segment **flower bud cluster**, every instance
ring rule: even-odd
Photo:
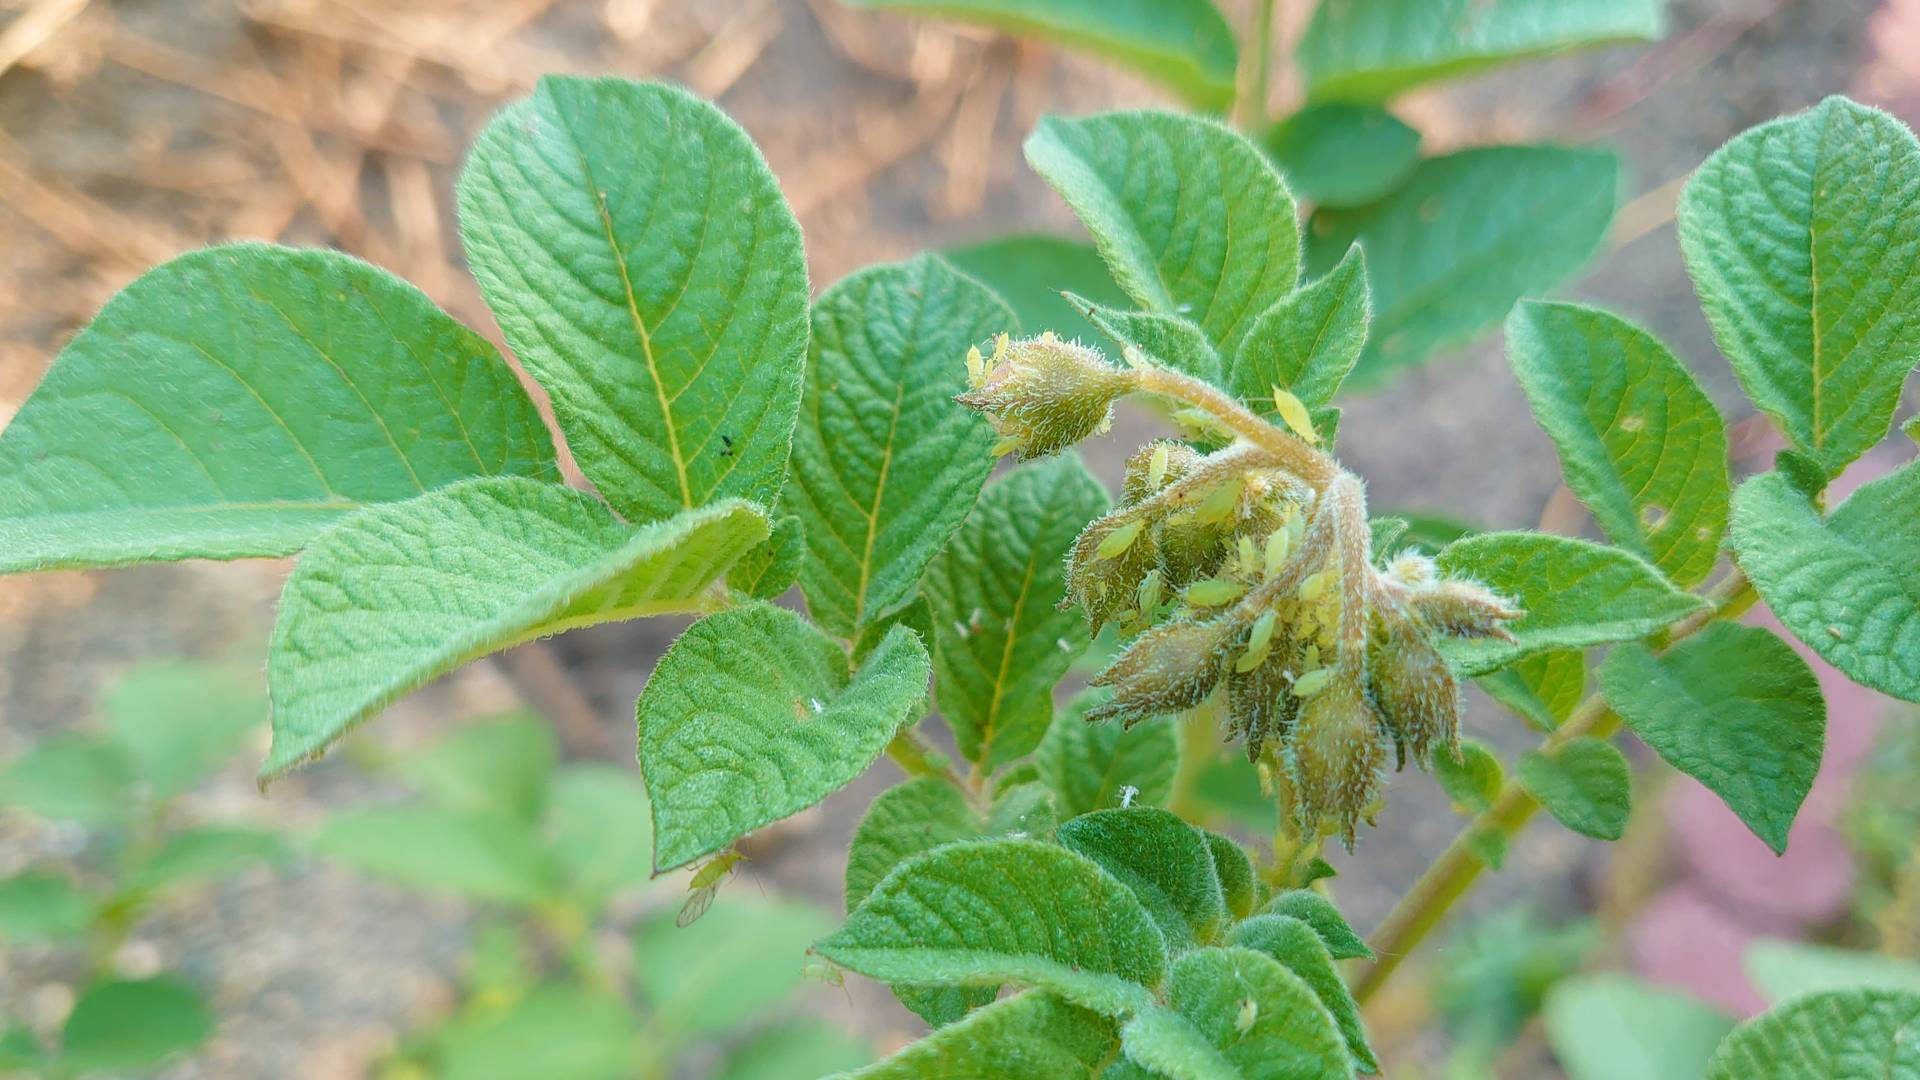
[[[1226,736],[1242,743],[1251,761],[1269,754],[1282,773],[1299,829],[1313,835],[1338,834],[1351,845],[1358,820],[1369,818],[1380,803],[1389,749],[1400,767],[1410,758],[1426,766],[1435,747],[1456,756],[1461,698],[1458,682],[1434,644],[1439,635],[1505,636],[1504,623],[1520,613],[1476,583],[1442,579],[1430,559],[1406,555],[1381,572],[1372,563],[1359,482],[1346,473],[1318,492],[1245,442],[1208,455],[1165,441],[1148,444],[1129,461],[1122,504],[1084,529],[1068,556],[1068,603],[1082,606],[1095,630],[1110,622],[1135,640],[1093,683],[1112,688],[1114,696],[1087,718],[1131,723],[1212,703],[1225,717]]]

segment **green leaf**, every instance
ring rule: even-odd
[[[1096,330],[1063,299],[1062,292],[1073,292],[1100,305],[1113,307],[1129,305],[1129,297],[1114,281],[1096,249],[1089,243],[1043,234],[1018,234],[948,251],[945,257],[963,272],[982,281],[1014,308],[1018,325],[1004,328],[1008,333],[1020,328],[1033,335],[1050,328],[1067,338],[1089,336]]]
[[[516,712],[463,726],[401,759],[396,770],[440,804],[456,810],[496,811],[528,821],[537,820],[545,808],[550,780],[556,763],[557,749],[550,726],[542,717],[530,712]]]
[[[1498,670],[1480,676],[1477,681],[1483,690],[1513,711],[1538,731],[1549,732],[1558,728],[1568,717],[1584,696],[1587,674],[1585,654],[1577,649],[1541,651],[1524,657]]]
[[[1120,805],[1122,789],[1132,788],[1137,804],[1162,805],[1170,798],[1179,762],[1178,739],[1174,724],[1142,724],[1126,730],[1118,723],[1090,724],[1084,719],[1087,710],[1105,698],[1104,693],[1082,693],[1054,719],[1033,759],[1040,777],[1059,796],[1061,812],[1069,817]]]
[[[1138,311],[1127,308],[1102,306],[1070,292],[1063,297],[1117,347],[1123,357],[1132,349],[1156,365],[1182,372],[1210,383],[1221,383],[1224,363],[1200,326],[1183,316],[1153,311]]]
[[[936,777],[917,777],[889,789],[876,798],[860,822],[851,841],[845,872],[845,901],[848,912],[854,910],[895,866],[918,853],[949,843],[981,838],[983,824],[956,785]]]
[[[1670,764],[1715,792],[1775,853],[1784,853],[1789,830],[1819,770],[1824,748],[1825,704],[1816,675],[1799,654],[1769,630],[1717,622],[1659,655],[1637,644],[1615,648],[1598,673],[1607,701],[1634,732]]]
[[[442,313],[424,294],[385,272],[340,253],[241,243],[192,252],[152,269],[114,297],[65,349],[0,437],[0,573],[195,558],[228,559],[292,554],[326,525],[362,506],[405,499],[442,485],[482,475],[557,476],[551,439],[533,405],[493,346]]]
[[[551,840],[549,850],[574,893],[592,908],[622,890],[642,885],[651,878],[652,853],[651,808],[633,766],[618,767],[597,762],[565,766],[554,778],[549,799],[548,823]]]
[[[1318,208],[1309,223],[1308,272],[1325,273],[1357,242],[1365,248],[1374,317],[1367,347],[1351,378],[1352,389],[1376,386],[1399,370],[1420,363],[1435,350],[1462,344],[1501,320],[1519,297],[1547,292],[1575,274],[1597,250],[1613,218],[1620,166],[1613,153],[1548,146],[1510,146],[1474,149],[1422,161],[1404,183],[1380,201],[1350,210]]]
[[[1173,1080],[1330,1080],[1354,1075],[1348,1052],[1335,1022],[1307,983],[1266,954],[1243,948],[1207,948],[1190,953],[1175,963],[1169,989],[1170,1010],[1156,1008],[1139,1016],[1121,1031],[1128,1058]]]
[[[1087,1008],[1114,1015],[1143,1006],[1166,975],[1166,952],[1160,931],[1135,895],[1092,861],[1052,845],[1030,840],[1005,839],[941,847],[896,866],[836,933],[816,944],[815,951],[845,968],[888,982],[984,985],[1009,982],[1049,989]]]
[[[639,989],[652,1008],[653,1022],[668,1031],[704,1035],[730,1030],[785,999],[802,980],[808,944],[832,925],[823,911],[809,904],[761,901],[757,896],[729,895],[720,898],[695,924],[679,928],[671,914],[644,922],[634,934],[635,971]]]
[[[799,577],[811,614],[822,628],[839,637],[854,638],[866,623],[906,602],[929,562],[966,518],[992,468],[995,437],[982,416],[952,400],[965,386],[966,349],[1008,328],[1014,315],[993,293],[936,258],[922,257],[911,262],[868,268],[833,285],[815,303],[805,391],[783,506],[804,523],[808,553]]]
[[[1785,940],[1761,940],[1748,948],[1742,962],[1751,984],[1772,1004],[1810,993],[1862,989],[1878,989],[1920,993],[1920,964],[1891,956]]]
[[[1685,367],[1652,334],[1612,314],[1576,305],[1527,301],[1516,307],[1506,324],[1509,357],[1539,423],[1555,441],[1567,482],[1614,543],[1646,557],[1679,585],[1691,587],[1706,579],[1716,563],[1729,512],[1730,488],[1725,430],[1719,414]]]
[[[1860,684],[1909,701],[1920,702],[1920,580],[1912,570],[1920,554],[1920,517],[1911,512],[1920,502],[1920,467],[1911,463],[1858,489],[1824,521],[1804,493],[1796,489],[1784,473],[1768,473],[1743,483],[1735,494],[1732,544],[1738,562],[1782,623],[1820,656]]]
[[[131,767],[120,747],[88,736],[66,733],[49,736],[0,770],[0,805],[20,806],[44,819],[73,822],[90,827],[108,826],[129,819],[137,808],[130,791],[134,782]]]
[[[1507,627],[1515,641],[1446,639],[1442,651],[1462,675],[1480,675],[1533,653],[1638,639],[1708,606],[1706,601],[1677,589],[1649,563],[1631,553],[1572,538],[1530,531],[1480,533],[1452,543],[1438,555],[1437,563],[1446,577],[1474,579],[1514,602],[1525,614]]]
[[[753,830],[807,808],[850,781],[875,760],[925,693],[929,666],[925,650],[911,630],[896,626],[854,672],[840,646],[791,611],[756,603],[702,619],[678,639],[658,663],[637,703],[640,763],[652,801],[656,870],[673,868],[720,849]]]
[[[774,524],[769,538],[742,556],[727,573],[726,580],[729,588],[750,598],[772,600],[783,594],[797,581],[809,554],[803,524],[799,518],[790,515],[779,518]]]
[[[988,835],[1045,838],[1053,833],[1059,820],[1054,794],[1046,785],[1036,780],[1003,786],[995,795],[987,813],[987,831]]]
[[[1528,751],[1518,759],[1517,776],[1522,786],[1565,826],[1580,834],[1602,840],[1618,840],[1623,834],[1631,809],[1631,783],[1628,762],[1612,744],[1590,736],[1579,736],[1550,751]]]
[[[1085,625],[1077,613],[1056,608],[1065,590],[1064,559],[1082,525],[1108,508],[1108,495],[1075,455],[1022,466],[988,485],[970,518],[929,568],[923,590],[932,608],[936,699],[964,757],[990,766],[1002,764],[1034,750],[1052,723],[1052,689],[1088,643]]]
[[[172,977],[163,976],[150,979],[102,982],[89,987],[75,1004],[63,1027],[61,1065],[80,1071],[146,1071],[175,1056],[195,1050],[213,1035],[217,1018],[194,987]]]
[[[1088,228],[1116,281],[1142,308],[1193,318],[1225,355],[1233,355],[1256,317],[1295,287],[1299,268],[1299,239],[1293,200],[1281,179],[1254,145],[1216,121],[1162,112],[1126,112],[1079,118],[1044,117],[1024,145],[1028,161],[1060,194]]]
[[[1912,1080],[1920,1075],[1920,994],[1885,990],[1851,990],[1803,996],[1739,1025],[1721,1044],[1708,1067],[1707,1080],[1854,1080]]]
[[[627,1006],[617,996],[585,988],[545,985],[501,1012],[468,1016],[454,1022],[441,1038],[441,1076],[446,1080],[511,1080],[531,1076],[554,1080],[613,1080],[634,1075],[640,1050],[639,1035]]]
[[[1462,76],[1501,64],[1547,56],[1567,50],[1617,42],[1656,40],[1664,34],[1665,23],[1662,0],[1323,0],[1295,53],[1311,99],[1379,101],[1422,83]]]
[[[1920,194],[1920,146],[1905,125],[1883,112],[1832,96],[1811,110],[1756,127],[1727,143],[1696,172],[1682,193],[1677,212],[1682,250],[1717,340],[1751,399],[1778,422],[1797,448],[1813,456],[1831,476],[1887,435],[1904,381],[1920,356],[1920,325],[1903,315],[1920,305],[1920,219],[1909,211]]]
[[[1099,810],[1064,823],[1058,828],[1057,841],[1064,847],[1095,862],[1133,892],[1155,920],[1172,951],[1179,952],[1197,945],[1213,942],[1229,920],[1222,888],[1207,843],[1199,830],[1168,811],[1148,806]]]
[[[261,775],[268,780],[318,756],[349,729],[412,690],[482,655],[577,627],[649,614],[700,610],[704,592],[736,559],[768,536],[766,520],[756,507],[732,500],[635,529],[621,522],[591,495],[554,485],[510,478],[469,482],[354,516],[312,543],[285,585],[269,652],[268,671],[274,705],[272,749]]]
[[[1261,142],[1279,166],[1292,190],[1300,197],[1317,204],[1342,207],[1360,205],[1384,196],[1414,168],[1419,159],[1420,133],[1385,110],[1373,106],[1344,103],[1328,103],[1304,107],[1268,129]]]
[[[1606,974],[1575,977],[1558,983],[1549,992],[1542,1010],[1547,1037],[1556,1058],[1571,1080],[1696,1080],[1704,1074],[1715,1047],[1734,1025],[1732,1019],[1691,997],[1623,975]]]
[[[1033,990],[979,1009],[961,1021],[941,1029],[872,1066],[837,1076],[831,1080],[975,1080],[1023,1076],[1063,1080],[1100,1080],[1115,1053],[1115,1022],[1095,1012],[1080,1008],[1047,991]]]
[[[1169,87],[1196,108],[1222,110],[1233,101],[1238,60],[1233,30],[1209,0],[846,0],[855,7],[920,13],[992,26],[1018,36],[1048,39],[1081,49],[1130,68]]]
[[[1211,855],[1216,875],[1228,912],[1233,919],[1244,919],[1251,915],[1264,899],[1262,892],[1264,887],[1256,877],[1252,863],[1246,851],[1230,838],[1202,829],[1201,833]]]
[[[1271,916],[1288,916],[1305,922],[1317,932],[1335,959],[1373,959],[1373,953],[1351,928],[1333,903],[1324,896],[1310,889],[1300,888],[1279,893],[1268,905],[1263,914]]]
[[[718,1074],[718,1080],[789,1080],[793,1077],[819,1077],[858,1067],[872,1059],[872,1052],[866,1045],[836,1027],[811,1019],[796,1019],[778,1023],[759,1030],[729,1052]]]
[[[537,833],[522,820],[497,813],[452,810],[425,805],[357,808],[335,813],[315,839],[315,849],[356,869],[416,889],[456,894],[486,901],[531,905],[546,898],[555,884],[555,868]]]
[[[1476,814],[1490,808],[1504,781],[1504,768],[1498,758],[1484,744],[1472,739],[1461,739],[1459,745],[1461,761],[1456,762],[1444,748],[1433,756],[1432,772],[1439,785],[1456,807],[1470,814]]]
[[[128,871],[125,888],[130,891],[151,893],[159,890],[216,879],[255,864],[274,864],[285,860],[289,853],[280,836],[262,830],[225,826],[202,826],[181,830],[168,837],[160,848],[135,862]]]
[[[233,753],[251,729],[268,718],[266,698],[259,671],[235,666],[182,662],[145,664],[127,673],[107,696],[102,709],[107,726],[154,797],[164,799],[189,791]]]
[[[1228,944],[1249,948],[1273,957],[1307,984],[1328,1014],[1333,1017],[1357,1069],[1368,1073],[1379,1073],[1379,1063],[1369,1044],[1360,1010],[1320,936],[1306,922],[1287,916],[1269,916],[1241,923],[1229,935]]]
[[[983,838],[983,823],[957,787],[942,779],[920,776],[889,789],[874,800],[856,830],[849,849],[845,874],[845,902],[847,911],[854,911],[895,866],[918,854],[944,844]],[[954,1022],[970,1010],[993,1001],[996,987],[895,986],[893,991],[907,1007],[936,1027]]]
[[[15,946],[28,945],[74,938],[84,933],[92,922],[93,902],[63,874],[30,870],[0,881],[0,941]]]
[[[1328,406],[1360,357],[1367,339],[1371,305],[1364,252],[1356,246],[1326,275],[1283,298],[1258,317],[1236,355],[1230,378],[1231,390],[1265,417],[1276,416],[1273,388],[1287,389],[1312,410]]]
[[[500,113],[477,139],[457,189],[461,230],[473,272],[518,359],[551,396],[554,413],[580,468],[615,508],[634,522],[661,518],[732,495],[771,506],[783,479],[806,359],[808,282],[799,228],[765,162],[744,131],[713,106],[678,88],[620,80],[545,77],[531,96]]]

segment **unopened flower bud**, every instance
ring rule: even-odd
[[[1358,822],[1377,803],[1383,782],[1385,746],[1377,715],[1355,679],[1343,675],[1323,691],[1302,702],[1289,742],[1288,764],[1295,791],[1295,809],[1304,831],[1317,832],[1330,818],[1351,851]]]
[[[1169,623],[1141,635],[1132,646],[1090,682],[1092,686],[1112,686],[1114,698],[1087,713],[1090,722],[1122,716],[1126,727],[1154,715],[1173,713],[1201,704],[1218,684],[1230,653],[1226,642],[1235,635],[1233,625],[1226,618],[1205,622],[1185,621]]]
[[[1430,763],[1430,748],[1438,742],[1449,755],[1457,757],[1458,734],[1462,705],[1459,685],[1448,665],[1425,637],[1404,624],[1388,631],[1370,650],[1369,667],[1375,699],[1383,716],[1386,730],[1395,743],[1397,763],[1403,765],[1409,754],[1424,767]]]
[[[1295,649],[1291,641],[1273,640],[1266,645],[1263,661],[1244,670],[1234,670],[1227,675],[1230,734],[1244,742],[1249,761],[1258,761],[1266,744],[1285,740],[1297,716],[1301,702],[1292,692],[1291,685]],[[1249,646],[1255,644],[1250,631]]]
[[[1201,455],[1187,444],[1163,439],[1148,443],[1127,460],[1123,488],[1123,505],[1134,505],[1184,477],[1202,460]]]
[[[1124,509],[1089,523],[1076,539],[1067,559],[1067,593],[1060,606],[1064,608],[1077,604],[1085,611],[1092,632],[1096,633],[1107,621],[1136,606],[1140,583],[1154,569],[1158,556],[1155,538],[1143,519],[1129,516]]]
[[[1035,338],[1012,341],[1002,334],[991,357],[982,357],[977,348],[970,351],[967,360],[971,390],[956,397],[956,401],[982,412],[1001,439],[998,452],[1015,451],[1024,459],[1055,453],[1110,426],[1113,401],[1133,389],[1137,376],[1107,364],[1095,349],[1059,339],[1049,332]]]
[[[1430,588],[1416,591],[1408,598],[1409,605],[1426,623],[1443,633],[1466,638],[1494,638],[1511,641],[1512,637],[1503,624],[1524,614],[1501,597],[1477,583],[1461,580],[1443,580]]]

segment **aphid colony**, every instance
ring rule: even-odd
[[[1425,767],[1436,744],[1456,756],[1461,698],[1457,680],[1433,643],[1438,636],[1506,637],[1503,624],[1521,613],[1477,583],[1443,579],[1430,559],[1407,553],[1376,569],[1361,482],[1313,446],[1298,400],[1275,388],[1286,431],[1268,423],[1204,383],[1129,356],[1130,370],[1109,366],[1095,350],[1046,335],[1017,343],[1001,337],[990,360],[974,350],[967,359],[972,390],[957,399],[983,413],[1003,438],[1000,449],[1030,456],[1055,452],[1109,426],[1112,401],[1131,391],[1153,392],[1203,410],[1229,441],[1211,453],[1171,439],[1152,442],[1129,458],[1121,505],[1085,528],[1069,552],[1067,604],[1081,605],[1095,633],[1109,622],[1134,641],[1093,683],[1112,688],[1113,698],[1088,713],[1090,722],[1118,718],[1125,724],[1207,706],[1223,715],[1226,737],[1242,742],[1250,760],[1266,763],[1298,829],[1307,836],[1338,834],[1351,846],[1358,819],[1372,816],[1380,801],[1389,746],[1401,767],[1410,757]]]

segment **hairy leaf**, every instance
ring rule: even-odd
[[[1177,952],[1215,940],[1229,919],[1222,887],[1207,843],[1200,830],[1166,810],[1149,807],[1101,809],[1061,824],[1056,835],[1060,845],[1097,863],[1133,892],[1158,924],[1170,949]]]
[[[1230,387],[1235,394],[1271,420],[1276,415],[1273,388],[1288,390],[1311,410],[1328,406],[1362,354],[1367,338],[1371,306],[1364,253],[1356,246],[1325,276],[1291,293],[1260,315],[1240,347],[1231,371]]]
[[[1920,195],[1920,146],[1907,128],[1888,114],[1833,96],[1805,113],[1763,124],[1731,140],[1703,164],[1684,189],[1677,211],[1682,250],[1718,342],[1752,400],[1831,476],[1886,436],[1904,381],[1920,356],[1920,325],[1905,315],[1920,304],[1920,220],[1911,209]]]
[[[1123,1042],[1128,1058],[1174,1080],[1289,1080],[1301,1077],[1329,1080],[1354,1075],[1348,1052],[1336,1024],[1308,984],[1268,955],[1246,948],[1207,948],[1187,954],[1174,965],[1169,991],[1169,1009],[1144,1013],[1122,1029]]]
[[[1677,589],[1647,562],[1631,553],[1571,538],[1532,532],[1497,532],[1472,535],[1448,546],[1437,558],[1445,576],[1476,580],[1511,600],[1525,615],[1507,626],[1516,641],[1447,639],[1442,650],[1463,675],[1480,675],[1528,654],[1637,639],[1704,608],[1707,602]]]
[[[1045,990],[1033,990],[979,1009],[966,1018],[913,1043],[887,1059],[863,1069],[841,1074],[831,1080],[984,1080],[988,1078],[1026,1076],[1063,1080],[1100,1080],[1114,1054],[1117,1033],[1112,1019],[1069,1003]]]
[[[1117,282],[1142,308],[1186,316],[1199,324],[1224,355],[1233,355],[1256,317],[1295,286],[1299,267],[1299,238],[1293,200],[1281,179],[1254,145],[1215,121],[1161,112],[1125,112],[1078,118],[1045,117],[1024,145],[1029,163],[1055,188],[1087,226]]]
[[[1390,113],[1375,106],[1344,103],[1308,105],[1267,130],[1261,141],[1282,171],[1291,189],[1300,197],[1322,206],[1357,206],[1384,196],[1411,171],[1419,160],[1420,133]]]
[[[783,479],[805,361],[808,285],[799,229],[760,153],[741,129],[714,106],[676,87],[611,79],[546,77],[531,96],[501,112],[479,137],[457,187],[461,229],[473,273],[516,356],[552,397],[554,413],[580,468],[612,505],[632,521],[661,518],[732,495],[771,505]]]
[[[1308,985],[1328,1014],[1332,1016],[1356,1068],[1367,1073],[1379,1073],[1379,1063],[1369,1044],[1360,1010],[1320,936],[1306,922],[1287,916],[1269,916],[1241,923],[1229,934],[1228,943],[1258,951],[1274,958]]]
[[[1433,756],[1432,773],[1442,789],[1457,808],[1476,814],[1490,808],[1504,781],[1504,766],[1486,745],[1472,739],[1462,739],[1459,744],[1460,760],[1456,761],[1444,748]]]
[[[1735,494],[1732,545],[1739,563],[1774,613],[1795,636],[1856,682],[1906,700],[1920,702],[1920,577],[1913,571],[1920,554],[1920,516],[1912,511],[1920,502],[1920,465],[1909,464],[1858,489],[1826,519],[1784,473],[1768,473],[1743,483]]]
[[[1614,648],[1598,672],[1608,703],[1665,761],[1713,790],[1775,853],[1784,853],[1789,829],[1819,770],[1824,747],[1825,707],[1818,680],[1801,656],[1769,630],[1718,622],[1659,656],[1637,643]]]
[[[1549,55],[1570,49],[1614,42],[1655,40],[1665,32],[1662,0],[1322,0],[1296,52],[1310,98],[1379,101],[1424,82],[1457,77],[1505,63]]]
[[[1678,584],[1689,587],[1704,581],[1715,565],[1728,516],[1730,495],[1726,435],[1719,413],[1685,367],[1652,334],[1610,313],[1568,304],[1522,302],[1506,322],[1509,358],[1538,420],[1557,445],[1566,480],[1613,542],[1647,558]]]
[[[1739,1025],[1720,1045],[1709,1064],[1707,1080],[1898,1080],[1920,1078],[1920,993],[1885,990],[1849,990],[1805,995]]]
[[[970,518],[929,568],[923,590],[932,608],[937,701],[963,755],[973,761],[997,766],[1029,752],[1040,742],[1052,721],[1052,688],[1087,645],[1086,625],[1078,613],[1056,609],[1064,591],[1064,558],[1083,524],[1106,510],[1109,497],[1076,456],[1024,465],[987,486]]]
[[[1585,265],[1607,233],[1615,208],[1619,163],[1612,153],[1547,146],[1512,146],[1469,150],[1422,161],[1404,183],[1378,202],[1349,210],[1322,208],[1314,213],[1309,230],[1308,273],[1326,273],[1356,242],[1365,247],[1374,318],[1367,347],[1351,378],[1354,388],[1376,385],[1400,369],[1420,363],[1436,349],[1462,344],[1503,318],[1518,297],[1550,291]]]
[[[547,897],[555,883],[554,865],[532,825],[499,812],[451,810],[428,806],[355,808],[335,813],[314,841],[318,851],[357,869],[413,888],[457,894],[480,900],[532,905]]]
[[[936,848],[900,865],[879,884],[839,931],[815,945],[817,952],[851,970],[890,982],[977,985],[1011,982],[1052,990],[1087,1008],[1114,1015],[1142,1007],[1165,977],[1167,960],[1162,935],[1139,899],[1092,861],[1052,845],[1030,840],[1004,839]]]
[[[798,517],[786,516],[775,521],[767,540],[744,554],[727,573],[726,580],[729,588],[749,598],[771,600],[780,596],[797,581],[809,553],[803,523]]]
[[[1012,307],[1017,316],[1017,325],[1004,328],[1008,333],[1020,329],[1032,335],[1051,328],[1067,339],[1092,335],[1096,330],[1061,297],[1069,291],[1104,307],[1126,306],[1132,301],[1113,280],[1098,252],[1090,243],[1044,234],[1019,234],[947,251],[946,258],[961,271],[984,282]]]
[[[783,505],[805,524],[807,554],[799,576],[812,616],[821,627],[841,638],[854,638],[866,623],[907,601],[927,564],[967,517],[992,466],[994,435],[982,416],[952,400],[965,386],[966,349],[1010,327],[1014,315],[989,290],[934,257],[862,270],[830,287],[814,305],[806,385]]]
[[[311,544],[285,585],[270,646],[268,672],[273,704],[273,746],[261,776],[272,778],[316,757],[348,730],[405,694],[466,662],[521,642],[600,622],[702,608],[704,591],[743,553],[767,537],[767,523],[757,508],[732,500],[635,529],[620,522],[598,500],[578,491],[518,477],[466,482],[401,503],[369,509],[332,528]]]
[[[1174,724],[1142,724],[1126,730],[1118,723],[1089,724],[1084,718],[1087,709],[1105,698],[1097,692],[1080,695],[1055,718],[1033,759],[1040,777],[1057,795],[1062,813],[1070,817],[1120,805],[1123,790],[1131,787],[1136,804],[1163,805],[1170,797],[1179,762],[1178,739]]]
[[[1202,830],[1202,836],[1212,857],[1215,872],[1229,915],[1234,919],[1246,919],[1265,900],[1264,884],[1256,877],[1252,863],[1246,851],[1231,839],[1217,833]]]
[[[512,371],[490,345],[437,309],[424,294],[389,274],[343,254],[242,243],[192,252],[154,268],[116,295],[66,348],[0,436],[0,572],[123,565],[142,561],[287,555],[298,550],[326,525],[363,506],[400,500],[455,481],[493,474],[556,478],[552,441]]]
[[[1315,929],[1335,959],[1372,959],[1373,953],[1350,927],[1344,917],[1329,899],[1312,889],[1301,888],[1281,892],[1273,898],[1263,914],[1269,916],[1286,916],[1299,919]]]
[[[1732,1019],[1692,997],[1623,975],[1602,974],[1571,978],[1552,986],[1542,1012],[1548,1041],[1570,1080],[1692,1080],[1703,1075],[1716,1046],[1734,1025]]]
[[[720,849],[753,830],[811,806],[858,775],[877,758],[925,692],[930,665],[915,633],[897,626],[853,672],[840,646],[788,610],[758,604],[729,610],[697,622],[662,656],[636,706],[640,761],[653,806],[656,870],[673,868]]]
[[[1202,329],[1184,316],[1154,311],[1138,311],[1130,308],[1102,306],[1070,292],[1063,297],[1078,311],[1126,357],[1130,348],[1137,351],[1143,358],[1160,366],[1182,372],[1210,383],[1221,383],[1223,376],[1222,359]]]
[[[1579,736],[1551,751],[1528,751],[1518,759],[1517,774],[1520,784],[1566,827],[1583,835],[1602,840],[1617,840],[1623,835],[1631,807],[1631,783],[1628,762],[1612,744],[1590,736]]]
[[[1557,729],[1568,717],[1584,695],[1587,673],[1585,654],[1577,649],[1543,651],[1526,656],[1498,670],[1480,676],[1477,681],[1483,690],[1513,711],[1538,731],[1547,732]]]
[[[851,842],[845,874],[845,905],[852,912],[895,866],[917,854],[948,843],[981,838],[983,824],[958,787],[941,778],[917,776],[889,789],[876,798],[859,824]]]
[[[1055,40],[1120,63],[1170,87],[1197,108],[1222,109],[1233,99],[1237,60],[1233,30],[1209,0],[847,0],[858,7],[915,12],[985,24],[1020,36]]]

